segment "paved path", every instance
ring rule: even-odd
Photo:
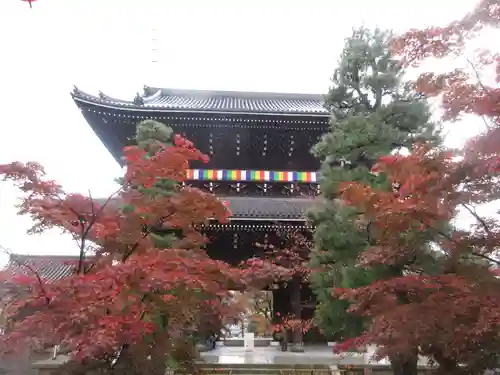
[[[251,351],[247,351],[242,347],[227,347],[221,346],[212,351],[201,353],[203,360],[208,363],[219,364],[268,364],[291,365],[357,365],[388,366],[388,361],[375,361],[370,359],[366,354],[346,353],[342,355],[334,354],[331,347],[323,346],[306,346],[305,351],[301,353],[287,352],[281,352],[277,347],[256,347]],[[54,360],[50,359],[37,362],[40,367],[54,368],[67,361],[67,357],[60,355]],[[420,365],[425,366],[427,361],[421,361]]]
[[[282,352],[277,347],[257,347],[250,351],[245,350],[243,347],[227,347],[221,346],[212,351],[202,353],[203,358],[207,363],[222,364],[313,364],[322,364],[326,365],[337,364],[361,365],[365,364],[384,365],[388,363],[384,361],[379,362],[370,360],[365,354],[349,353],[342,355],[333,354],[331,347],[323,346],[306,346],[304,353]]]

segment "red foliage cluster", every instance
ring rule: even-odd
[[[487,50],[480,50],[477,55],[477,63],[473,63],[469,58],[470,72],[463,69],[458,69],[441,74],[429,73],[422,74],[416,83],[417,89],[429,96],[441,96],[446,119],[456,119],[463,114],[474,114],[487,116],[494,119],[499,115],[500,111],[498,104],[500,96],[500,88],[490,86],[481,81],[480,68],[492,67],[496,77],[496,83],[500,82],[500,55]],[[469,41],[477,37],[483,31],[489,27],[497,28],[500,23],[500,9],[496,0],[481,0],[473,10],[461,19],[443,27],[431,27],[421,30],[411,30],[396,40],[393,45],[395,53],[401,56],[405,64],[416,66],[426,59],[431,58],[458,57],[463,55]]]
[[[406,275],[376,282],[366,287],[334,291],[336,296],[353,301],[351,311],[371,318],[371,325],[361,340],[381,345],[380,356],[406,352],[409,356],[414,348],[420,348],[421,353],[443,363],[466,363],[472,366],[487,366],[486,348],[495,348],[500,344],[498,337],[500,330],[500,281],[495,274],[498,263],[497,250],[500,244],[500,222],[493,218],[480,217],[473,208],[474,202],[482,202],[481,191],[476,188],[481,181],[483,190],[492,190],[493,176],[467,175],[470,167],[469,159],[453,160],[450,153],[433,151],[426,146],[417,146],[411,155],[382,158],[378,168],[393,182],[397,182],[400,189],[395,191],[382,191],[355,183],[345,184],[342,194],[346,202],[357,207],[363,215],[371,221],[376,244],[361,254],[360,265],[367,267],[380,265],[405,266]],[[451,220],[457,213],[459,208],[464,208],[478,220],[469,230],[444,230],[440,224]],[[428,250],[429,234],[434,238],[436,262],[440,263],[441,275],[430,276],[417,260]]]
[[[261,256],[248,259],[243,265],[243,271],[247,278],[248,284],[255,285],[259,287],[267,286],[273,283],[283,281],[289,281],[294,278],[298,279],[302,282],[306,282],[309,276],[310,270],[308,263],[312,244],[305,234],[297,230],[279,230],[267,238],[266,242],[257,244],[265,253]]]
[[[307,333],[312,327],[313,327],[314,323],[313,319],[302,319],[298,318],[293,314],[289,314],[285,316],[281,317],[278,312],[279,322],[273,325],[273,332],[294,332],[298,330],[303,334]]]
[[[354,337],[356,338],[351,338],[341,343],[336,344],[333,348],[333,352],[337,354],[345,352],[354,351],[358,349],[360,347],[365,344],[364,339],[365,338],[359,337]]]
[[[349,290],[335,290],[338,297],[353,300],[352,311],[371,318],[371,325],[362,340],[376,343],[382,347],[379,354],[410,353],[416,347],[439,362],[450,361],[456,365],[460,362],[480,367],[485,365],[486,348],[496,348],[500,343],[497,338],[500,331],[500,282],[493,271],[498,265],[497,250],[500,244],[500,223],[498,219],[481,217],[475,212],[474,203],[483,201],[484,197],[493,191],[494,175],[482,176],[471,171],[469,158],[454,161],[450,153],[433,151],[425,146],[417,146],[411,155],[384,158],[378,167],[393,181],[398,183],[399,191],[381,191],[355,183],[345,185],[342,194],[346,202],[359,208],[363,215],[371,221],[376,244],[361,254],[360,263],[364,267],[380,265],[398,266],[405,265],[406,275],[378,282],[366,287]],[[428,275],[416,261],[428,250],[429,234],[435,239],[436,255],[442,274],[438,276]],[[459,208],[464,208],[478,220],[469,230],[442,230],[440,223],[447,222],[457,214]]]
[[[394,190],[379,190],[357,183],[347,183],[342,186],[342,197],[348,204],[359,206],[366,218],[376,217],[376,221],[371,221],[377,232],[377,246],[369,249],[362,254],[362,264],[369,266],[379,263],[392,264],[399,264],[413,258],[414,254],[408,254],[406,247],[391,247],[393,239],[395,233],[404,233],[409,230],[424,231],[429,227],[437,229],[439,223],[450,220],[456,213],[457,199],[461,199],[454,189],[455,185],[445,177],[455,166],[450,153],[446,152],[437,154],[424,145],[416,145],[411,156],[394,156],[382,157],[377,165],[377,171],[389,174],[389,179],[393,186],[399,186]],[[410,238],[405,238],[406,246],[411,246],[410,240],[418,244],[423,238],[415,236]]]
[[[281,317],[277,311],[276,316],[279,322],[274,325],[274,331],[284,333],[293,332],[295,341],[301,340],[301,334],[306,333],[311,327],[313,322],[309,319],[305,320],[301,317],[302,313],[300,292],[303,283],[307,282],[310,274],[309,259],[312,243],[308,238],[308,234],[296,229],[279,229],[274,234],[266,236],[266,242],[257,244],[263,251],[263,256],[252,258],[244,262],[242,270],[246,284],[257,289],[261,289],[275,283],[288,285],[291,301],[292,314]]]
[[[206,160],[205,156],[180,137],[175,137],[177,146],[162,147],[152,156],[135,146],[125,148],[126,171],[121,188],[105,202],[98,202],[90,196],[66,193],[58,183],[46,179],[43,168],[36,163],[13,163],[0,166],[3,179],[14,182],[24,194],[18,213],[28,215],[34,220],[30,233],[40,233],[52,228],[59,228],[71,234],[79,242],[81,259],[73,276],[47,284],[35,274],[11,281],[26,283],[23,295],[8,310],[8,331],[1,339],[2,349],[9,350],[28,345],[40,347],[58,344],[80,359],[111,358],[124,347],[140,346],[146,356],[159,355],[158,362],[163,364],[168,348],[154,352],[154,345],[166,345],[166,339],[187,331],[196,331],[210,316],[219,319],[239,313],[229,303],[228,286],[241,284],[239,271],[222,262],[212,260],[198,246],[206,240],[196,229],[197,225],[203,224],[210,220],[225,220],[230,214],[228,208],[214,196],[196,189],[182,186],[189,161]],[[171,249],[156,248],[152,239],[155,232],[166,228],[177,230],[182,234]],[[155,188],[164,180],[176,181],[172,194],[158,194]],[[94,250],[91,263],[84,258],[89,248]]]

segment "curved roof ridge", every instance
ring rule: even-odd
[[[232,97],[246,99],[254,99],[275,100],[279,99],[284,100],[315,100],[322,101],[324,97],[324,94],[316,94],[292,92],[257,91],[236,90],[202,89],[169,88],[163,88],[144,85],[145,92],[153,92],[157,93],[159,90],[163,95],[170,96],[185,96],[208,97]]]
[[[262,92],[199,90],[173,89],[144,86],[142,94],[137,94],[133,100],[120,100],[104,94],[100,92],[99,96],[93,95],[78,89],[76,85],[71,95],[77,103],[86,103],[108,108],[125,109],[131,111],[209,113],[230,114],[282,115],[303,116],[314,116],[325,117],[330,114],[324,105],[324,96],[319,94],[305,94]]]

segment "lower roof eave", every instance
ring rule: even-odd
[[[245,217],[241,216],[243,217],[234,217],[228,218],[229,222],[238,221],[247,221],[268,222],[281,222],[285,221],[290,222],[304,222],[308,221],[304,218],[298,218],[276,217],[260,217],[262,218],[254,217]]]
[[[212,220],[209,222],[196,227],[202,230],[231,231],[260,231],[266,231],[294,229],[314,230],[316,227],[306,220],[300,219],[282,219],[278,220],[265,218],[261,219],[251,218],[252,219],[236,218],[238,219],[233,218],[224,223],[221,223],[216,220]]]

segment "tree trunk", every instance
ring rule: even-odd
[[[122,348],[115,363],[113,364],[113,368],[112,375],[140,375],[140,372],[137,370],[142,366],[137,366],[139,361],[138,357],[134,362],[134,354],[131,347],[127,344],[122,347]]]
[[[113,367],[113,375],[165,375],[166,367],[166,355],[168,348],[164,345],[159,345],[159,343],[151,348],[146,345],[139,344],[134,346],[124,345],[116,362]]]
[[[291,282],[290,286],[291,290],[290,289],[291,307],[291,311],[294,316],[294,318],[299,320],[302,318],[301,295],[301,279],[297,277],[294,277]],[[295,346],[301,345],[302,341],[302,331],[301,327],[298,327],[293,330],[292,337],[292,341]]]
[[[442,355],[442,350],[435,349],[432,354],[435,361],[439,365],[439,374],[454,375],[459,375],[465,372],[462,370],[455,360],[447,358]]]
[[[418,367],[417,364],[418,360],[418,356],[416,354],[412,357],[406,356],[390,356],[390,361],[392,370],[394,375],[417,375],[418,371]]]

